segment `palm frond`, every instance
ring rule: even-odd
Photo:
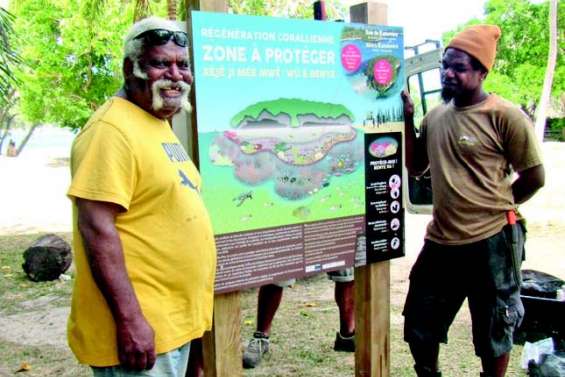
[[[146,17],[150,14],[150,0],[136,0],[134,14],[134,22],[136,22]]]
[[[5,105],[8,100],[8,94],[15,85],[19,82],[12,69],[16,65],[22,64],[22,60],[16,51],[11,47],[11,39],[15,38],[13,24],[15,17],[4,8],[0,7],[0,107]]]

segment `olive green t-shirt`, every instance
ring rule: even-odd
[[[456,245],[471,243],[487,238],[499,232],[506,223],[506,211],[516,208],[512,193],[512,171],[518,172],[542,164],[540,149],[535,137],[534,128],[527,116],[515,105],[495,95],[491,94],[483,101],[475,105],[458,108],[452,102],[435,108],[427,114],[422,123],[422,136],[425,142],[430,164],[434,207],[432,220],[428,226],[426,238],[441,244]]]

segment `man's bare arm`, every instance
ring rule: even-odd
[[[406,159],[406,165],[409,175],[414,176],[419,176],[423,174],[428,167],[429,163],[425,144],[422,140],[416,137],[414,123],[414,105],[409,95],[406,91],[402,91],[401,96],[403,103],[405,129],[404,133],[405,137],[405,143],[406,151],[405,155]]]
[[[540,165],[524,170],[518,173],[518,179],[511,185],[515,203],[520,204],[525,202],[531,198],[545,183],[545,171],[543,165]]]
[[[115,218],[123,209],[115,204],[77,198],[76,202],[78,209],[78,227],[83,239],[85,248],[93,278],[106,300],[115,320],[117,334],[118,354],[121,365],[129,369],[143,370],[152,368],[155,362],[154,334],[153,330],[144,317],[126,271],[121,241],[115,226]]]

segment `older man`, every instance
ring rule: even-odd
[[[190,340],[200,337],[211,327],[215,265],[215,245],[210,220],[200,195],[201,179],[195,167],[172,131],[168,120],[182,108],[189,108],[188,96],[192,79],[187,52],[187,35],[175,23],[154,17],[135,23],[125,39],[124,87],[96,112],[74,140],[71,162],[72,182],[68,194],[73,201],[74,217],[74,246],[77,272],[68,327],[69,344],[80,362],[91,366],[95,376],[185,376]]]
[[[407,168],[412,175],[417,175],[429,167],[431,173],[434,209],[433,218],[427,229],[425,244],[410,274],[410,287],[405,306],[405,340],[409,343],[418,377],[440,376],[438,365],[439,342],[447,342],[448,329],[465,298],[469,301],[475,352],[482,360],[483,376],[502,377],[505,373],[511,348],[513,331],[519,325],[524,311],[520,298],[520,266],[523,256],[525,229],[517,218],[516,206],[526,201],[544,184],[544,171],[531,122],[519,108],[494,94],[487,93],[483,88],[483,82],[494,63],[497,43],[502,31],[495,25],[474,25],[457,34],[448,45],[442,59],[442,94],[446,103],[430,111],[423,120],[420,139],[415,137],[413,122],[413,105],[407,96],[403,95],[405,110]],[[512,181],[512,171],[519,177]]]

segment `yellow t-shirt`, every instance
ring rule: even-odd
[[[427,114],[422,123],[422,136],[426,143],[426,148],[430,163],[434,207],[432,220],[428,226],[426,238],[441,244],[454,245],[471,243],[485,239],[499,232],[506,223],[506,211],[516,208],[512,192],[512,170],[519,172],[541,164],[541,154],[534,132],[534,128],[524,112],[511,103],[491,93],[483,102],[471,106],[459,108],[454,106],[452,102],[435,108]]]
[[[73,143],[71,161],[72,182],[68,193],[70,197],[115,203],[127,209],[116,217],[116,226],[122,243],[127,272],[144,315],[155,331],[156,353],[167,352],[201,336],[203,332],[211,328],[216,257],[215,243],[210,220],[200,195],[201,180],[198,172],[166,121],[156,118],[125,99],[114,97],[101,107],[92,117]],[[71,312],[68,324],[68,341],[79,362],[94,366],[118,365],[115,324],[107,304],[92,277],[77,224],[77,209],[73,202],[73,244],[76,266],[76,279],[73,292]]]

